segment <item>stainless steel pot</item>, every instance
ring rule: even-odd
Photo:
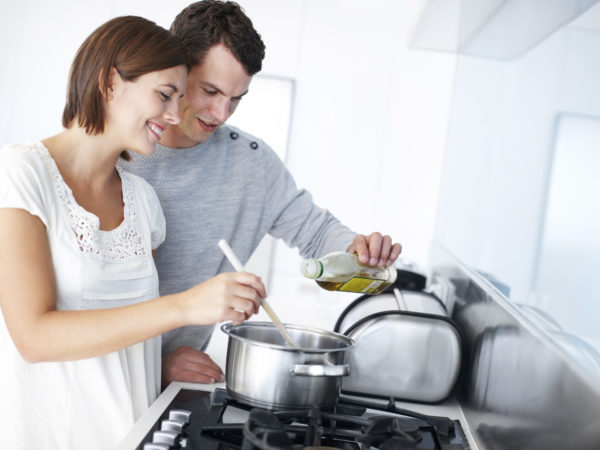
[[[355,343],[351,338],[335,333],[319,329],[286,324],[286,328],[294,342],[298,345],[298,349],[287,346],[278,330],[269,322],[246,322],[239,325],[228,323],[221,326],[221,330],[229,336],[226,363],[226,386],[232,397],[244,403],[269,409],[294,408],[303,408],[315,404],[321,407],[331,407],[335,405],[339,396],[343,377],[349,374],[349,365],[346,364],[348,351]]]

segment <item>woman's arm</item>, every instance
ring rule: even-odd
[[[137,343],[177,327],[188,325],[204,325],[230,320],[239,323],[258,311],[261,297],[266,297],[264,286],[258,277],[249,273],[227,273],[218,276],[183,292],[124,307],[96,310],[74,311],[56,311],[56,288],[53,265],[45,227],[40,219],[21,209],[0,209],[0,306],[9,331],[18,350],[26,361],[30,362],[75,360],[102,355]]]

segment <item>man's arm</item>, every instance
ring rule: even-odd
[[[172,381],[180,381],[211,384],[224,381],[224,374],[221,368],[205,353],[187,346],[182,346],[162,357],[162,389],[166,388]]]
[[[315,204],[310,193],[303,189],[298,189],[292,176],[283,163],[269,147],[265,145],[264,154],[266,169],[264,175],[267,185],[266,193],[268,210],[276,217],[270,231],[273,236],[281,238],[291,247],[297,247],[302,257],[319,257],[331,252],[346,249],[347,253],[357,253],[362,263],[374,266],[378,265],[383,266],[392,264],[402,251],[400,243],[392,243],[390,236],[375,232],[368,235],[357,234],[341,223],[331,212]]]

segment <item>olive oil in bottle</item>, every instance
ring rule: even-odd
[[[306,277],[315,280],[319,286],[327,290],[336,291],[354,292],[366,294],[378,294],[393,284],[397,276],[397,271],[393,266],[375,267],[361,264],[357,255],[345,252],[333,252],[321,258],[311,258],[303,261],[301,267],[302,274]]]

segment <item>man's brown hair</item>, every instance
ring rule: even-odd
[[[191,67],[202,63],[208,50],[215,45],[222,43],[228,48],[250,76],[252,76],[261,70],[265,52],[265,46],[259,34],[254,28],[252,23],[238,4],[232,1],[204,0],[191,4],[179,13],[171,26],[171,30],[183,43],[187,52]]]

